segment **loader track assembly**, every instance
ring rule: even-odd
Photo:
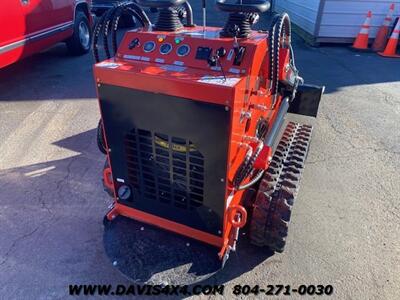
[[[269,167],[264,174],[260,184],[254,205],[250,226],[250,243],[260,246],[266,246],[276,252],[283,252],[285,246],[291,212],[299,187],[301,177],[310,144],[312,130],[312,126],[290,122],[287,126],[279,143]]]
[[[292,208],[297,194],[311,138],[312,126],[292,122],[288,113],[316,118],[324,87],[304,84],[296,65],[291,40],[291,26],[289,14],[281,13],[272,18],[269,30],[252,30],[261,14],[270,10],[271,2],[266,0],[215,0],[216,8],[227,15],[224,27],[210,27],[206,23],[206,1],[202,2],[203,24],[193,25],[193,11],[187,0],[135,0],[121,2],[104,14],[95,27],[93,45],[95,61],[94,72],[101,116],[97,133],[99,150],[107,156],[103,171],[103,188],[114,200],[104,218],[105,232],[104,241],[107,254],[118,269],[127,276],[141,282],[163,282],[173,277],[176,283],[193,283],[210,276],[223,266],[238,244],[241,229],[247,231],[247,241],[265,253],[264,247],[280,253],[284,250]],[[137,22],[135,28],[127,30],[118,44],[117,38],[119,19],[125,15],[132,16]],[[150,20],[145,12],[154,8],[159,14]]]

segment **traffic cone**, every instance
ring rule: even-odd
[[[386,57],[395,57],[400,58],[400,55],[397,55],[396,52],[397,47],[398,43],[399,36],[400,30],[400,19],[398,19],[395,26],[391,36],[390,37],[385,49],[383,52],[378,52],[379,55]]]
[[[367,17],[364,23],[361,28],[361,29],[354,42],[352,48],[358,50],[368,50],[368,42],[370,25],[372,16],[372,12],[370,11],[368,11]]]
[[[389,11],[385,19],[384,20],[383,24],[379,29],[373,44],[372,46],[372,50],[376,52],[384,50],[387,40],[389,33],[389,27],[392,21],[393,14],[394,14],[395,5],[393,2],[390,7]]]

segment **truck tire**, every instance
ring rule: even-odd
[[[67,47],[70,54],[75,55],[81,55],[85,54],[89,52],[91,46],[92,36],[92,30],[89,24],[88,18],[86,16],[82,11],[77,11],[76,13],[74,25],[74,30],[73,34],[66,42]]]

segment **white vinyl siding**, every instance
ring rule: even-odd
[[[290,16],[292,22],[299,26],[304,30],[311,34],[314,34],[315,26],[318,13],[319,4],[320,0],[305,0],[301,1],[297,0],[276,0],[275,3],[275,7],[274,7],[277,12],[281,12],[286,11]]]
[[[368,11],[372,10],[372,17],[370,34],[370,38],[374,38],[378,29],[382,24],[384,19],[388,12],[391,3],[395,3],[395,8],[394,17],[399,16],[400,8],[400,0],[392,0],[390,1],[382,0],[304,0],[275,0],[275,10],[278,12],[286,11],[290,15],[292,22],[315,38],[316,41],[320,40],[327,41],[331,40],[337,42],[344,41],[348,42],[357,35],[366,17]]]
[[[367,11],[372,10],[372,16],[370,33],[370,37],[375,37],[377,32],[388,12],[391,3],[396,3],[395,12],[395,16],[398,15],[400,5],[400,1],[381,1],[355,0],[351,1],[345,0],[326,0],[322,16],[318,37],[354,38],[358,33],[362,24],[366,17]]]

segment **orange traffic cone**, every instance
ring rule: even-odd
[[[358,50],[367,50],[368,48],[368,42],[370,25],[372,16],[372,12],[370,10],[367,15],[367,17],[364,23],[361,28],[361,29],[354,42],[352,48]]]
[[[393,13],[394,13],[395,5],[393,2],[390,7],[389,12],[384,20],[383,25],[380,27],[373,44],[372,46],[372,50],[376,52],[384,50],[387,40],[389,32],[389,27],[392,21]]]
[[[390,37],[385,49],[383,52],[378,52],[379,55],[386,57],[395,57],[400,58],[400,55],[397,55],[396,52],[397,47],[398,43],[399,36],[400,30],[400,19],[398,19],[394,29],[392,33],[391,37]]]

